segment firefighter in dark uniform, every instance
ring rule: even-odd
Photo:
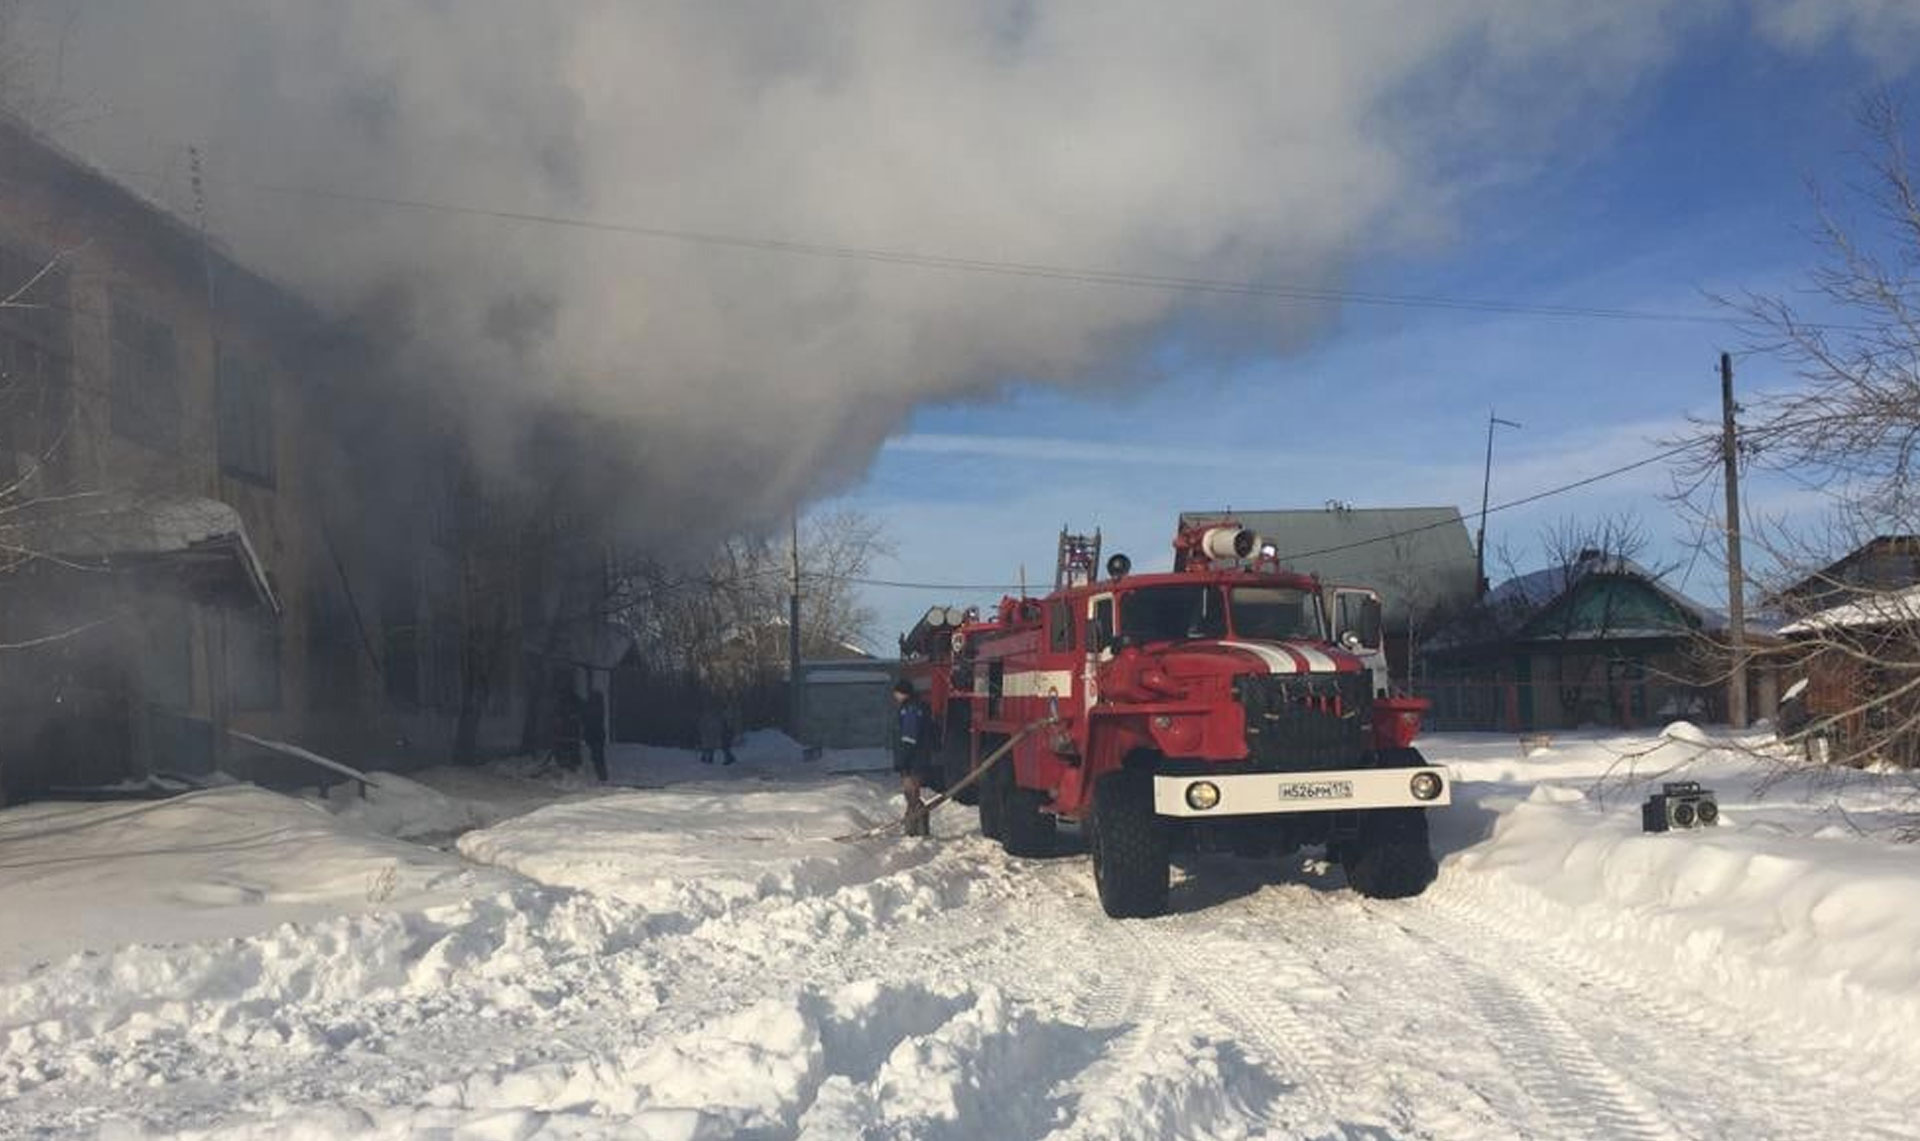
[[[896,706],[896,728],[893,759],[894,771],[901,776],[905,806],[904,829],[906,836],[929,836],[929,812],[922,797],[924,780],[932,765],[934,728],[929,707],[920,698],[910,682],[901,679],[893,688],[892,696]]]

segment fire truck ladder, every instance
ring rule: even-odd
[[[1101,534],[1098,529],[1090,536],[1083,534],[1072,534],[1063,526],[1059,538],[1054,589],[1059,590],[1091,583],[1096,576],[1102,544]]]

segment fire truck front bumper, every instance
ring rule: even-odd
[[[1155,812],[1162,816],[1191,818],[1445,806],[1451,803],[1452,781],[1444,767],[1425,767],[1298,772],[1241,773],[1214,775],[1155,775],[1154,780]]]

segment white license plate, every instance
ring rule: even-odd
[[[1281,800],[1330,800],[1351,799],[1354,794],[1353,782],[1344,780],[1327,781],[1305,781],[1280,783],[1278,791]]]

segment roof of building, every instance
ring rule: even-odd
[[[1852,565],[1878,552],[1899,550],[1920,551],[1920,535],[1880,535],[1869,540],[1821,569],[1774,593],[1767,600],[1770,604],[1779,605],[1800,595],[1815,594],[1831,588],[1844,588],[1847,584],[1846,573]]]
[[[13,115],[0,111],[0,155],[17,178],[36,177],[57,188],[68,205],[92,210],[88,240],[108,242],[135,237],[149,252],[170,262],[176,270],[214,293],[224,314],[267,328],[313,334],[327,326],[317,310],[295,291],[235,259],[217,238],[117,180]],[[52,256],[58,252],[50,249],[36,252]]]
[[[1548,567],[1506,580],[1490,590],[1476,610],[1429,641],[1428,648],[1437,650],[1526,637],[1528,625],[1592,576],[1624,577],[1637,581],[1690,619],[1691,628],[1701,633],[1720,634],[1731,628],[1726,612],[1701,603],[1663,581],[1664,576],[1629,558],[1588,552],[1569,564]],[[1599,628],[1572,628],[1552,636],[1556,639],[1616,640],[1672,636],[1677,632],[1671,626],[1637,625],[1629,620]],[[1776,632],[1769,623],[1749,618],[1745,624],[1749,635],[1770,636]]]
[[[1789,636],[1843,629],[1865,629],[1870,627],[1920,624],[1920,584],[1896,590],[1858,593],[1849,601],[1797,619],[1781,627],[1778,633]]]
[[[137,570],[152,567],[170,568],[189,576],[188,583],[215,597],[231,601],[251,598],[272,613],[280,613],[282,604],[235,508],[222,501],[195,496],[101,493],[80,497],[65,497],[24,505],[0,531],[0,540],[72,569]]]
[[[1182,512],[1182,524],[1201,524],[1233,520],[1275,545],[1282,564],[1332,583],[1370,587],[1380,593],[1387,625],[1404,624],[1410,607],[1461,607],[1472,603],[1477,591],[1474,548],[1460,512],[1454,507],[1355,508],[1333,505],[1312,509]]]

